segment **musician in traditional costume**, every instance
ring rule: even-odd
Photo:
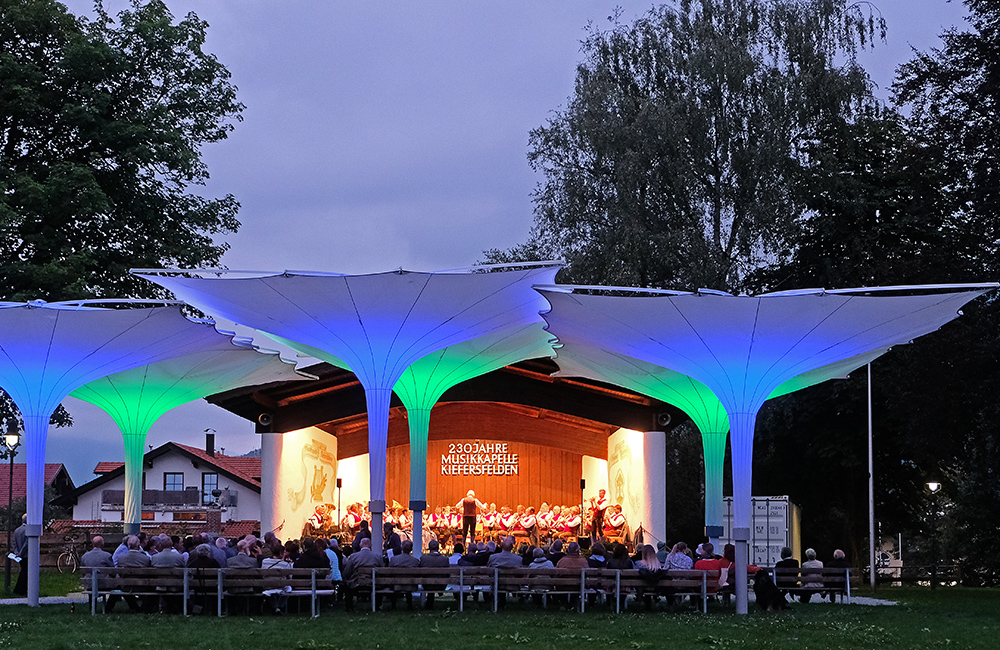
[[[582,519],[579,506],[573,506],[569,511],[568,515],[564,517],[560,526],[560,537],[564,539],[571,537],[578,537],[581,532]]]
[[[618,536],[622,534],[626,523],[626,519],[622,511],[622,507],[619,503],[608,508],[608,513],[606,518],[604,527],[605,535],[609,537],[614,536]]]
[[[515,521],[514,515],[507,506],[502,506],[499,516],[497,518],[497,530],[502,535],[512,534]]]
[[[480,526],[483,531],[483,535],[484,539],[491,540],[497,528],[496,519],[498,515],[495,503],[490,503],[486,511],[480,515]]]
[[[520,520],[520,525],[527,535],[532,546],[539,547],[539,536],[538,523],[534,507],[529,506]]]
[[[609,504],[609,501],[606,496],[606,490],[600,488],[598,497],[590,499],[592,508],[592,515],[590,533],[593,538],[598,539],[603,535],[604,525],[605,512]]]

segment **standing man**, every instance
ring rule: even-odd
[[[26,531],[27,531],[27,514],[22,514],[22,524],[13,532],[13,536],[11,542],[11,550],[15,556],[19,558],[20,571],[13,592],[17,596],[27,596],[27,587],[28,547]]]
[[[462,541],[467,544],[471,544],[475,539],[476,526],[477,520],[477,511],[480,509],[486,509],[487,505],[477,499],[474,490],[470,489],[465,497],[456,504],[456,508],[461,508],[462,512]]]
[[[591,500],[593,508],[593,518],[591,524],[591,529],[590,534],[596,540],[600,539],[603,535],[604,531],[604,519],[605,511],[609,504],[606,494],[606,490],[600,488],[598,497]]]

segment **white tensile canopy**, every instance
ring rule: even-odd
[[[582,324],[563,320],[559,311],[547,315],[552,328],[560,334],[556,360],[560,370],[553,376],[566,377],[580,377],[617,385],[673,405],[684,411],[698,428],[702,437],[705,480],[705,523],[707,534],[716,543],[723,524],[723,471],[726,443],[730,426],[725,408],[708,387],[693,378],[646,361],[582,343],[574,336],[574,327]],[[887,348],[878,349],[803,374],[781,384],[768,398],[772,399],[834,378],[845,378],[851,372],[885,353]]]
[[[294,362],[285,361],[275,352],[263,351],[246,341],[234,339],[232,333],[219,332],[215,338],[202,341],[205,348],[191,354],[131,369],[98,379],[76,389],[70,395],[100,407],[115,420],[123,434],[126,478],[124,524],[126,533],[135,534],[140,528],[143,462],[147,432],[164,413],[178,406],[210,395],[245,386],[254,386],[280,381],[316,379],[310,375],[296,371]]]
[[[18,407],[23,417],[26,458],[28,561],[28,605],[38,605],[39,538],[42,526],[45,450],[50,418],[63,399],[77,388],[107,375],[194,352],[219,343],[222,339],[212,323],[189,320],[182,315],[179,306],[136,308],[147,303],[132,301],[89,301],[54,303],[37,301],[29,303],[0,303],[0,384]],[[111,303],[117,308],[100,308]]]
[[[134,272],[172,291],[179,298],[205,312],[275,336],[304,351],[321,350],[356,374],[365,391],[368,415],[371,511],[374,535],[381,530],[385,504],[386,460],[389,407],[393,388],[411,364],[436,351],[498,331],[538,321],[538,298],[531,286],[551,283],[559,267],[554,263],[519,264],[514,271],[499,267],[475,267],[463,270],[428,273],[401,271],[366,275],[346,275],[293,271],[276,274],[242,273],[212,270],[139,270]]]
[[[793,378],[852,357],[904,343],[936,329],[958,316],[960,307],[997,284],[842,290],[809,290],[748,297],[709,292],[685,293],[627,289],[641,296],[586,295],[571,293],[578,289],[607,290],[602,288],[556,286],[540,289],[553,307],[545,316],[551,333],[560,338],[560,324],[573,323],[571,336],[589,346],[622,354],[684,374],[707,386],[724,407],[730,421],[734,490],[734,537],[736,541],[736,589],[738,613],[747,613],[747,543],[751,521],[751,485],[753,434],[759,408],[778,387]]]

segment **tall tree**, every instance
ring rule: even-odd
[[[740,288],[751,270],[787,257],[805,206],[796,189],[802,166],[811,163],[809,147],[829,124],[850,120],[857,111],[874,104],[867,75],[854,60],[855,53],[883,31],[881,20],[867,14],[869,5],[836,0],[683,0],[656,8],[629,25],[616,22],[609,31],[591,28],[583,44],[584,60],[578,67],[575,91],[566,108],[531,133],[529,162],[546,177],[535,192],[535,243],[525,249],[488,253],[493,260],[535,250],[566,257],[573,280],[647,286]]]
[[[996,270],[1000,254],[1000,168],[997,164],[1000,155],[1000,0],[964,0],[970,12],[968,19],[971,29],[964,31],[952,29],[942,34],[943,48],[916,53],[914,59],[899,68],[894,88],[896,101],[910,108],[909,129],[926,158],[947,180],[942,193],[942,209],[948,217],[945,226],[961,234],[965,245],[959,253],[977,261],[979,272]]]
[[[127,273],[131,267],[216,265],[227,247],[212,237],[237,230],[238,203],[232,194],[215,200],[192,193],[192,186],[203,185],[210,175],[201,157],[201,146],[225,139],[242,112],[228,70],[212,55],[203,51],[207,24],[192,13],[177,23],[161,1],[135,1],[114,20],[97,1],[95,21],[70,16],[65,6],[53,0],[0,0],[0,300],[17,300],[155,296],[155,288]],[[9,431],[20,429],[20,418],[6,394],[0,391],[0,420]],[[52,422],[61,426],[72,422],[61,406]]]
[[[919,53],[899,70],[894,92],[900,111],[886,109],[853,123],[844,135],[824,140],[819,153],[835,158],[841,174],[807,177],[809,216],[790,262],[756,275],[763,289],[995,280],[999,231],[996,217],[1000,188],[997,172],[1000,83],[1000,2],[969,1],[971,29],[945,32],[943,48]],[[873,365],[876,510],[884,534],[901,533],[906,543],[906,564],[930,564],[932,538],[941,535],[940,559],[962,563],[963,581],[978,585],[1000,585],[994,522],[1000,515],[1000,486],[994,453],[1000,445],[996,400],[1000,387],[1000,302],[992,298],[966,306],[963,317],[934,335],[894,351]],[[804,518],[814,537],[856,546],[862,541],[867,506],[854,488],[864,476],[864,378],[844,384],[824,386],[784,398],[764,414],[759,431],[763,452],[755,455],[766,477],[787,467],[788,449],[798,453],[813,478],[822,466],[838,468],[836,476],[857,478],[838,487],[790,476],[796,500],[811,511],[827,515],[833,493],[844,503],[844,525]],[[946,506],[939,530],[932,530],[925,481],[942,481],[942,492],[934,498]]]
[[[214,200],[191,192],[210,176],[201,156],[201,146],[225,139],[243,110],[226,68],[212,55],[202,50],[208,25],[193,14],[176,23],[163,2],[136,0],[113,20],[98,1],[95,20],[76,18],[54,0],[0,0],[0,233],[0,296],[8,300],[150,295],[153,289],[128,274],[129,267],[171,265],[215,265],[226,248],[212,237],[238,229],[238,203],[231,194]]]

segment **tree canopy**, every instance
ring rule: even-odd
[[[824,164],[812,150],[826,132],[874,105],[868,77],[853,56],[881,33],[882,25],[864,6],[839,0],[683,0],[654,8],[631,24],[617,23],[606,32],[592,26],[583,44],[584,61],[578,66],[575,90],[566,107],[530,134],[529,162],[545,176],[535,194],[535,229],[527,248],[487,253],[495,260],[537,250],[566,258],[572,280],[646,286],[740,288],[753,270],[788,258],[806,206],[798,186],[802,171]]]
[[[203,48],[208,25],[193,13],[176,23],[163,2],[133,0],[131,8],[112,18],[98,1],[95,20],[76,18],[55,0],[0,0],[0,297],[4,300],[56,300],[101,297],[151,297],[156,289],[127,273],[133,267],[216,265],[227,247],[213,237],[238,229],[238,203],[232,195],[211,199],[191,192],[209,178],[200,148],[226,138],[243,111],[227,69]],[[0,390],[0,418],[8,431],[20,429],[20,417],[7,395]],[[60,427],[72,421],[61,406],[52,418]]]
[[[500,262],[563,256],[570,264],[564,280],[600,284],[763,291],[823,286],[830,288],[996,280],[1000,249],[1000,0],[968,0],[969,28],[946,31],[941,48],[917,53],[898,69],[892,105],[874,100],[867,76],[852,56],[883,33],[874,5],[833,0],[680,0],[654,9],[631,24],[587,33],[574,94],[530,139],[529,162],[544,176],[535,193],[535,226],[525,244],[486,254]],[[882,536],[904,538],[904,563],[928,565],[932,538],[942,537],[941,560],[961,563],[963,579],[970,584],[1000,585],[1000,542],[994,532],[1000,509],[996,396],[1000,391],[1000,300],[992,298],[967,305],[963,317],[936,333],[894,350],[872,365],[876,511]],[[830,382],[768,402],[758,421],[754,453],[754,493],[787,494],[802,507],[803,541],[826,555],[839,546],[864,565],[868,540],[866,373],[856,372],[851,380]],[[939,480],[940,527],[932,530],[925,482]],[[696,463],[697,453],[676,450],[668,461],[678,468]],[[689,531],[694,523],[671,516],[671,535]],[[697,510],[687,492],[669,511]]]
[[[154,290],[127,274],[131,266],[216,265],[227,246],[213,237],[238,229],[238,203],[232,195],[209,199],[191,191],[209,178],[201,146],[225,139],[243,111],[227,69],[212,55],[202,50],[208,25],[193,13],[176,23],[163,2],[133,0],[132,7],[112,18],[98,1],[94,20],[74,17],[55,0],[0,0],[0,233],[0,294],[5,300],[46,299],[148,295]]]

